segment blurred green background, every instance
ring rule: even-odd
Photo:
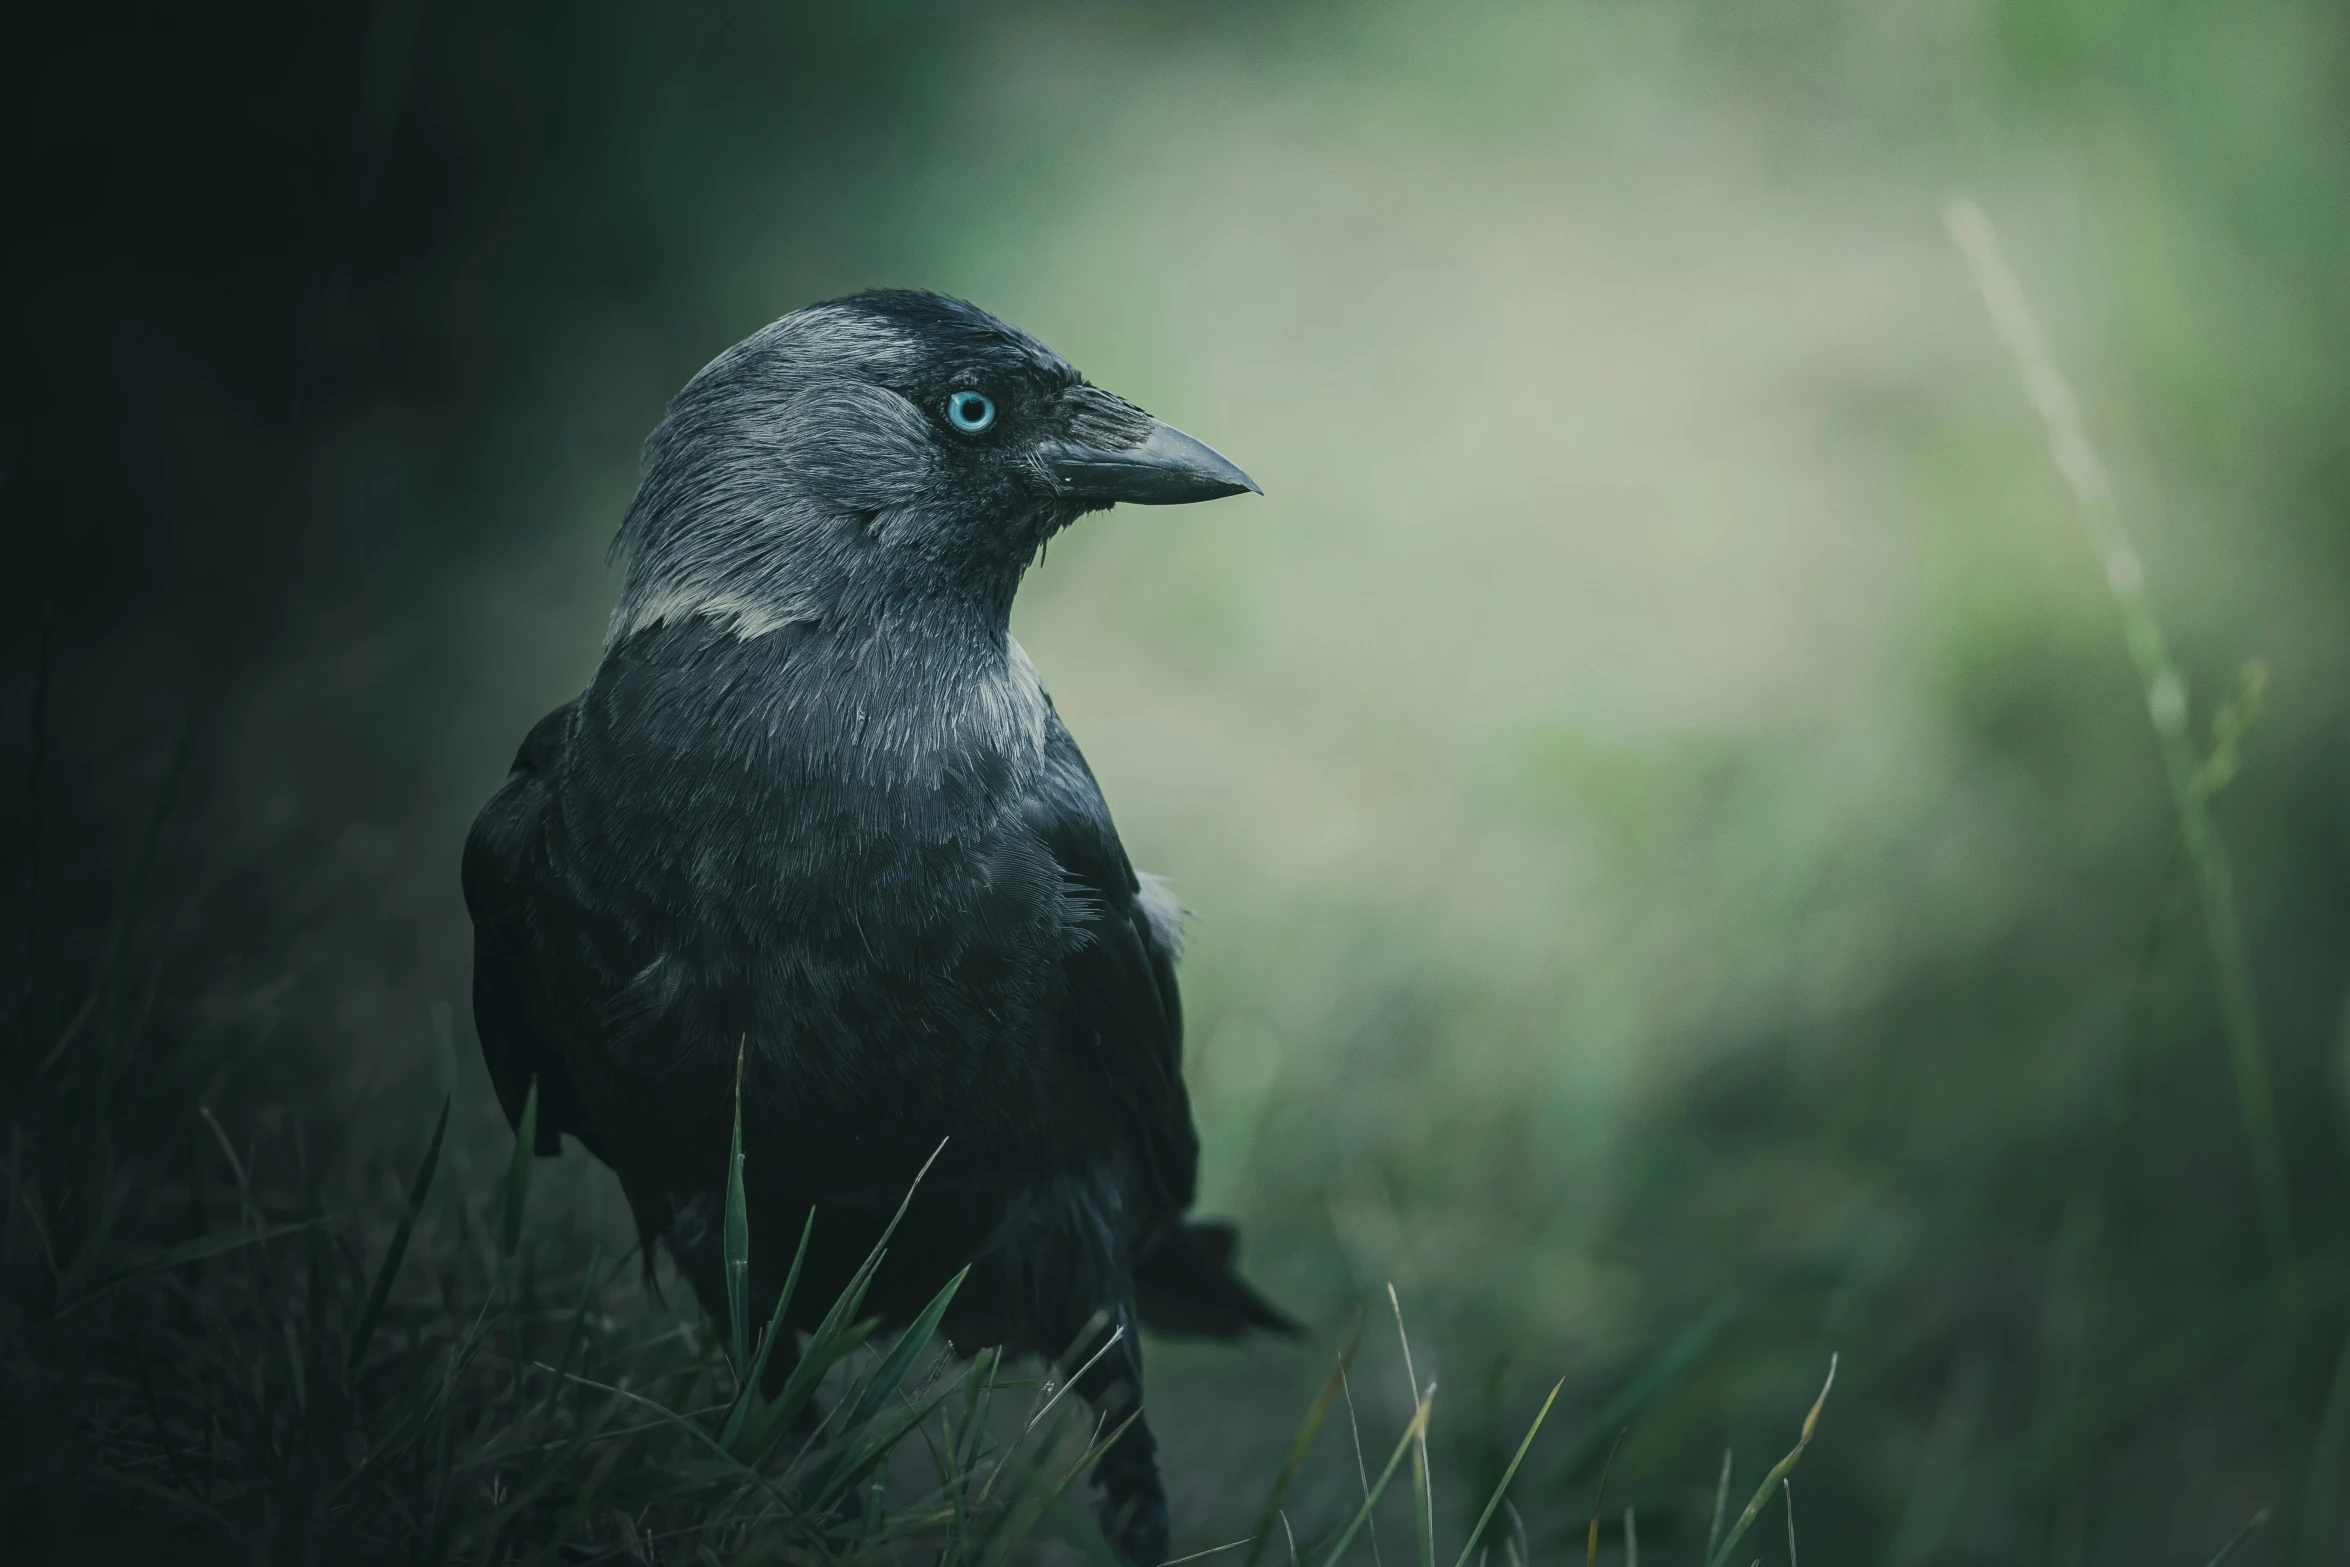
[[[1015,626],[1096,768],[1131,849],[1196,911],[1185,974],[1208,1206],[1242,1219],[1251,1273],[1325,1331],[1310,1347],[1153,1352],[1181,1543],[1198,1550],[1241,1534],[1350,1311],[1375,1309],[1355,1392],[1374,1449],[1409,1407],[1382,1291],[1394,1284],[1436,1399],[1438,1510],[1457,1531],[1553,1380],[1569,1388],[1516,1493],[1541,1557],[1579,1550],[1594,1474],[1555,1468],[1643,1364],[1678,1341],[1686,1371],[1639,1413],[1610,1486],[1656,1560],[1693,1560],[1725,1444],[1746,1489],[1788,1445],[1834,1351],[1840,1380],[1795,1485],[1804,1554],[1826,1562],[2202,1562],[2262,1506],[2280,1517],[2243,1560],[2344,1560],[2343,1456],[2321,1433],[2342,1345],[2350,1146],[2350,18],[2332,3],[1607,3],[440,10],[389,0],[307,34],[303,94],[340,151],[248,204],[308,237],[252,266],[150,230],[138,273],[197,282],[134,300],[119,271],[55,296],[51,326],[172,320],[176,352],[101,373],[166,385],[153,463],[99,484],[132,522],[19,548],[14,603],[63,602],[61,746],[99,823],[153,785],[139,713],[202,712],[199,807],[178,864],[178,925],[188,1008],[273,1029],[363,1146],[406,1149],[450,1077],[488,1169],[504,1148],[467,1033],[456,845],[527,725],[585,681],[615,585],[603,558],[661,403],[705,359],[786,309],[872,283],[932,287],[976,300],[1250,468],[1266,500],[1089,520],[1028,580]],[[2080,395],[2187,678],[2197,741],[2249,657],[2274,675],[2221,804],[2270,1043],[2303,1263],[2295,1312],[2272,1300],[2199,909],[2114,599],[1937,206],[1961,189],[1988,209]],[[243,309],[295,278],[278,361],[194,327],[218,281]],[[17,481],[39,490],[40,427],[19,421]],[[152,515],[232,519],[197,547]],[[1333,1446],[1307,1488],[1353,1485]],[[583,1203],[609,1179],[569,1158]],[[1774,1513],[1753,1549],[1785,1559]]]

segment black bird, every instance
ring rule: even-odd
[[[973,1268],[944,1325],[954,1344],[1053,1357],[1101,1353],[1078,1390],[1113,1423],[1137,1416],[1097,1464],[1106,1528],[1129,1561],[1160,1561],[1169,1529],[1134,1329],[1228,1337],[1293,1327],[1233,1272],[1231,1228],[1189,1220],[1199,1150],[1181,1070],[1180,909],[1167,885],[1131,867],[1094,779],[1008,626],[1023,571],[1058,530],[1112,503],[1186,504],[1259,488],[1209,447],[1095,386],[1035,339],[965,302],[926,292],[872,291],[793,312],[720,355],[679,393],[646,445],[640,485],[613,546],[626,571],[599,668],[584,693],[538,722],[467,841],[462,878],[475,929],[475,1014],[490,1076],[510,1122],[537,1081],[541,1156],[567,1132],[618,1174],[648,1248],[662,1242],[709,1312],[725,1321],[720,1222],[739,1042],[755,1321],[766,1319],[810,1208],[814,1235],[792,1325],[807,1330],[858,1266],[942,1139],[872,1289],[870,1308],[903,1323],[961,1266]],[[779,1345],[771,1378],[798,1352]]]

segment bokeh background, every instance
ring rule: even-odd
[[[1322,1331],[1308,1346],[1153,1351],[1182,1542],[1201,1549],[1240,1534],[1352,1311],[1374,1310],[1354,1391],[1372,1447],[1409,1407],[1384,1291],[1392,1282],[1436,1400],[1437,1509],[1456,1533],[1553,1380],[1568,1386],[1515,1494],[1539,1556],[1578,1552],[1611,1401],[1664,1356],[1609,1485],[1655,1560],[1693,1559],[1725,1445],[1747,1486],[1786,1447],[1834,1352],[1842,1370],[1795,1489],[1805,1554],[1842,1562],[2200,1562],[2267,1506],[2244,1560],[2342,1560],[2339,1429],[2350,1139],[2350,17],[2322,0],[1489,4],[458,6],[376,4],[54,10],[6,53],[12,180],[0,640],[7,650],[10,967],[31,1020],[77,992],[104,945],[172,733],[189,720],[195,756],[142,928],[158,1023],[265,1042],[274,1086],[359,1167],[409,1149],[454,1086],[467,1171],[501,1162],[506,1138],[472,1055],[457,845],[529,723],[585,681],[615,586],[603,555],[664,398],[712,354],[790,307],[876,283],[969,296],[1249,467],[1265,500],[1092,519],[1029,578],[1015,626],[1093,762],[1139,863],[1171,877],[1196,915],[1186,971],[1208,1206],[1243,1220],[1250,1271]],[[1989,210],[2080,394],[2186,676],[2197,739],[2251,657],[2271,670],[2267,701],[2220,806],[2266,1024],[2303,1263],[2293,1309],[2274,1299],[2192,880],[2111,593],[1937,207],[1955,189]],[[43,791],[28,799],[26,710],[46,637]],[[561,1160],[582,1223],[616,1223],[603,1173]],[[1335,1447],[1307,1489],[1354,1484]]]

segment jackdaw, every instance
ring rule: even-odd
[[[808,1330],[861,1262],[935,1150],[871,1290],[869,1309],[902,1324],[966,1263],[972,1269],[943,1325],[953,1344],[1052,1357],[1100,1354],[1076,1385],[1112,1428],[1133,1417],[1096,1466],[1106,1530],[1129,1561],[1163,1559],[1168,1526],[1135,1329],[1224,1337],[1293,1327],[1234,1273],[1232,1229],[1189,1219],[1199,1150],[1181,1069],[1181,909],[1168,885],[1131,867],[1094,778],[1008,625],[1015,591],[1048,540],[1082,515],[1123,501],[1175,505],[1260,490],[1218,452],[1087,381],[1039,341],[959,299],[892,289],[795,311],[724,352],[685,385],[646,444],[639,487],[613,546],[626,571],[599,667],[583,693],[536,724],[466,843],[462,882],[475,927],[474,1014],[492,1082],[512,1123],[538,1084],[537,1154],[553,1155],[566,1132],[617,1173],[647,1246],[662,1242],[712,1317],[725,1321],[721,1217],[739,1048],[754,1322],[766,1320],[811,1207],[814,1237],[790,1319]],[[798,1351],[785,1343],[769,1366],[778,1379]]]

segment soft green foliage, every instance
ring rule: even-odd
[[[747,1324],[748,1224],[739,1105],[730,1142],[724,1237],[731,1317],[722,1334],[675,1325],[576,1224],[548,1233],[528,1215],[539,1099],[533,1084],[493,1197],[441,1186],[451,1107],[445,1100],[399,1202],[325,1213],[299,1141],[255,1130],[238,1139],[216,1115],[169,1101],[189,1067],[217,1073],[200,1042],[157,1057],[97,1124],[100,1206],[75,1176],[94,1150],[54,1131],[104,1085],[106,1050],[19,1055],[9,1085],[17,1117],[7,1171],[13,1201],[4,1235],[11,1436],[30,1461],[11,1477],[11,1538],[25,1550],[97,1560],[131,1552],[220,1561],[295,1555],[343,1561],[880,1562],[916,1549],[943,1566],[1003,1564],[1052,1539],[1107,1567],[1115,1560],[1071,1492],[1120,1428],[1088,1430],[1065,1396],[1080,1366],[1054,1366],[1008,1432],[994,1420],[996,1392],[1014,1387],[993,1350],[961,1363],[934,1341],[964,1275],[951,1278],[885,1351],[860,1356],[875,1324],[858,1313],[896,1221],[808,1339],[774,1399],[759,1391],[805,1261],[813,1214],[754,1352]],[[1326,1567],[1343,1560],[1405,1463],[1412,1461],[1422,1557],[1435,1549],[1425,1446],[1433,1390],[1423,1395],[1382,1470],[1315,1548]],[[1282,1505],[1342,1387],[1357,1346],[1350,1340],[1258,1510],[1250,1562],[1291,1526]],[[1457,1560],[1464,1567],[1550,1413],[1546,1400],[1492,1491]],[[233,1222],[206,1227],[213,1196],[233,1196]],[[175,1130],[189,1157],[183,1172],[167,1166]],[[371,1268],[367,1257],[384,1216],[391,1227]],[[178,1221],[198,1233],[157,1248]]]
[[[441,1178],[446,1105],[398,1202],[371,1201],[363,1182],[342,1211],[319,1212],[322,1173],[304,1171],[302,1142],[266,1130],[232,1092],[227,1119],[120,1091],[94,1138],[44,1136],[95,1095],[103,1052],[90,1049],[40,1074],[14,1073],[5,1254],[12,1542],[25,1550],[106,1561],[138,1550],[175,1560],[585,1561],[883,1560],[919,1541],[949,1562],[1001,1560],[1042,1523],[1101,1553],[1085,1516],[1055,1502],[1081,1475],[1086,1443],[1067,1417],[1009,1442],[986,1431],[986,1402],[957,1385],[970,1373],[934,1351],[933,1334],[959,1277],[883,1355],[856,1357],[871,1325],[856,1316],[872,1261],[809,1342],[799,1368],[772,1403],[755,1390],[784,1308],[780,1302],[749,1376],[705,1334],[649,1298],[576,1225],[548,1227],[526,1217],[535,1090],[495,1199]],[[144,1062],[143,1089],[171,1090],[225,1065],[195,1042]],[[884,1501],[878,1473],[896,1454],[899,1477]]]

